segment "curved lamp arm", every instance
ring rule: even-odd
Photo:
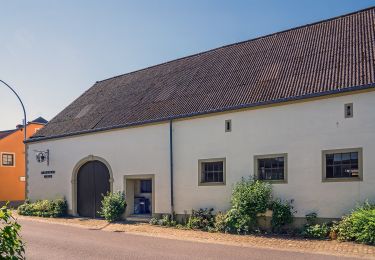
[[[24,118],[23,127],[24,125],[24,140],[25,142],[27,138],[26,129],[27,120],[26,115],[26,111],[23,103],[21,99],[14,89],[7,84],[7,83],[0,79],[1,84],[2,83],[10,89],[16,96],[21,104],[23,110]]]

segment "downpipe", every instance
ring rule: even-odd
[[[174,187],[173,182],[174,184],[173,177],[174,172],[173,159],[173,120],[170,120],[169,123],[169,144],[170,162],[170,185],[171,207],[171,216],[172,222],[174,219]]]

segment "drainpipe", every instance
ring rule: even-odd
[[[170,148],[169,146],[170,154],[170,173],[171,197],[171,217],[173,221],[174,219],[174,198],[173,179],[173,129],[172,120],[170,120],[169,129],[169,142]]]

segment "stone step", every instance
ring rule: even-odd
[[[151,221],[152,216],[148,214],[139,214],[135,215],[131,215],[127,217],[126,216],[126,221],[131,222],[145,223],[149,223],[150,219]]]

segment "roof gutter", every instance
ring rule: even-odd
[[[30,138],[25,142],[28,143],[42,141],[67,137],[86,134],[100,132],[109,130],[118,129],[147,124],[173,120],[177,119],[193,117],[203,115],[228,111],[238,110],[242,109],[274,104],[307,99],[326,96],[336,94],[340,94],[349,92],[356,91],[371,89],[375,89],[375,83],[371,83],[373,84],[369,84],[358,86],[356,86],[322,92],[303,95],[292,97],[284,98],[268,101],[264,101],[255,103],[239,105],[230,107],[216,109],[204,111],[190,113],[149,120],[141,121],[132,123],[94,129],[80,131],[64,134],[46,137],[40,137]]]

